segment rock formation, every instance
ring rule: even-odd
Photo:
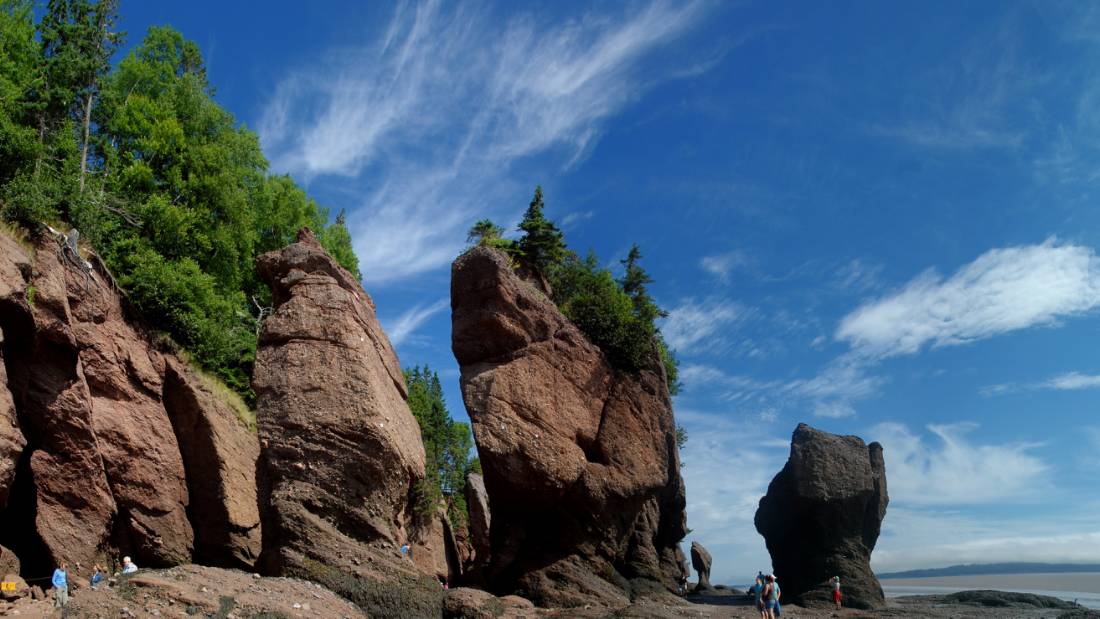
[[[709,578],[712,562],[711,554],[700,544],[693,541],[691,545],[691,563],[698,576],[698,580],[695,589],[696,592],[706,591],[712,588]]]
[[[373,302],[351,274],[337,264],[322,248],[310,231],[302,230],[298,242],[257,258],[258,271],[273,291],[274,309],[261,328],[253,380],[258,399],[257,423],[261,446],[258,480],[264,534],[260,565],[269,574],[302,576],[329,583],[341,573],[380,578],[397,572],[414,573],[413,563],[402,559],[396,548],[413,537],[410,503],[415,484],[425,477],[425,455],[418,426],[407,405],[405,380],[394,351],[378,323]]]
[[[260,447],[256,438],[228,401],[230,396],[216,393],[206,378],[171,357],[166,361],[164,402],[178,439],[188,482],[192,520],[204,524],[195,528],[194,561],[201,564],[246,569],[251,568],[260,552],[261,535],[255,476]]]
[[[490,555],[490,531],[491,519],[487,494],[483,476],[476,473],[469,473],[466,478],[465,497],[469,515],[468,527],[473,556],[471,561],[474,566],[481,567],[488,563]]]
[[[869,565],[870,556],[879,535],[888,500],[882,447],[877,443],[865,444],[859,437],[834,435],[800,424],[794,432],[789,460],[769,485],[767,493],[761,500],[755,519],[755,527],[764,537],[785,596],[803,605],[831,602],[831,589],[828,580],[836,574],[841,579],[845,605],[868,609],[884,606],[883,592]]]
[[[91,262],[55,241],[51,235],[43,235],[32,252],[0,232],[0,330],[3,334],[0,373],[0,500],[0,539],[23,559],[23,569],[37,575],[60,560],[87,565],[103,560],[103,555],[131,554],[142,567],[191,562],[195,529],[217,529],[219,525],[191,512],[189,487],[202,488],[206,477],[187,478],[180,444],[166,409],[165,365],[172,363],[185,367],[172,354],[158,351],[139,322],[133,318],[96,257],[88,251]],[[255,467],[246,452],[232,455],[242,467]],[[241,427],[235,439],[242,445],[256,438]],[[243,500],[255,503],[255,488],[242,488]]]
[[[626,602],[634,579],[654,581],[673,591],[680,571],[674,550],[685,533],[684,493],[675,438],[675,427],[663,366],[655,355],[650,365],[636,374],[616,372],[602,353],[534,286],[517,277],[504,254],[478,246],[457,259],[452,267],[453,349],[461,369],[461,389],[472,423],[492,511],[490,554],[487,579],[499,593],[521,590],[539,604],[565,606],[602,602],[613,605]]]
[[[433,575],[442,582],[457,583],[462,573],[457,542],[447,512],[446,502],[441,500],[435,515],[425,522],[422,521],[412,528],[411,543],[411,555],[414,563],[426,574]]]

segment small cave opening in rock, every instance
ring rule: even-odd
[[[10,493],[7,507],[0,514],[0,544],[14,553],[20,560],[20,575],[30,583],[48,587],[48,582],[36,582],[32,579],[48,578],[55,567],[51,556],[47,547],[39,535],[35,524],[36,518],[37,493],[30,468],[30,458],[34,449],[29,445],[22,455],[18,464],[15,479]]]
[[[3,361],[8,379],[7,388],[12,394],[21,431],[27,442],[20,456],[6,505],[0,512],[0,544],[15,554],[20,560],[20,575],[31,584],[44,584],[31,580],[50,576],[54,568],[51,555],[36,528],[37,506],[37,492],[30,466],[31,456],[38,447],[38,436],[25,418],[23,401],[28,380],[27,367],[32,356],[34,325],[30,317],[20,306],[0,305],[0,328],[3,332]]]

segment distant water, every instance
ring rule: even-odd
[[[986,589],[1027,593],[1050,596],[1069,601],[1076,601],[1083,606],[1100,609],[1100,572],[1082,573],[1049,573],[1027,574],[976,575],[922,578],[886,579],[880,581],[887,597],[946,594],[965,590]]]

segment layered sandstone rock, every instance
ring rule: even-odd
[[[407,407],[405,381],[393,349],[378,323],[373,303],[355,279],[323,250],[310,231],[303,230],[297,243],[258,258],[258,271],[272,289],[275,307],[261,328],[253,381],[258,398],[257,425],[262,447],[258,470],[263,538],[260,564],[267,573],[300,575],[324,581],[330,570],[377,577],[396,572],[414,573],[412,562],[401,559],[395,548],[410,539],[410,500],[415,484],[425,476],[425,457],[417,423]]]
[[[255,476],[259,447],[257,439],[224,396],[216,394],[206,379],[190,368],[174,359],[166,362],[164,402],[178,439],[187,475],[193,521],[204,523],[195,529],[195,562],[210,565],[247,569],[253,565],[260,552],[261,535]]]
[[[93,254],[76,255],[48,234],[41,237],[33,254],[0,232],[0,330],[3,334],[0,370],[0,495],[9,494],[1,516],[5,526],[0,536],[24,560],[24,569],[37,573],[64,560],[89,566],[108,555],[129,554],[143,567],[191,562],[195,527],[208,534],[223,525],[200,510],[193,514],[182,452],[195,447],[181,444],[166,410],[166,364],[183,367],[171,354],[158,352],[136,318],[127,311],[109,277]],[[248,458],[247,443],[252,442],[252,460],[239,462],[241,468],[253,467],[256,438],[245,429],[238,433],[233,458]],[[254,488],[249,497],[240,499],[255,504]]]
[[[845,604],[859,608],[881,608],[885,603],[882,590],[868,563],[879,534],[888,501],[882,446],[877,443],[865,444],[859,437],[834,435],[800,424],[794,432],[789,460],[769,485],[768,492],[761,500],[755,519],[756,528],[764,537],[785,596],[803,605],[831,603],[831,578],[838,575],[842,582]]]
[[[570,606],[596,601],[613,605],[627,602],[630,578],[656,581],[673,591],[681,568],[676,559],[676,544],[685,535],[684,494],[675,439],[675,426],[663,368],[655,354],[649,367],[633,375],[611,369],[604,355],[538,289],[515,275],[505,255],[479,246],[457,259],[452,268],[453,350],[460,365],[462,394],[471,418],[492,509],[491,545],[487,579],[501,593],[520,589],[540,604]]]

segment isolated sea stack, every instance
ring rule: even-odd
[[[264,534],[260,567],[269,574],[301,576],[333,585],[349,574],[379,579],[416,571],[413,563],[402,559],[397,547],[414,537],[411,503],[415,484],[425,477],[425,457],[418,426],[406,403],[406,383],[395,353],[377,320],[374,304],[354,277],[326,253],[311,231],[303,229],[296,243],[257,258],[258,272],[272,289],[274,308],[260,331],[253,381],[258,400],[257,423],[261,446],[258,479]]]
[[[485,247],[475,247],[458,258],[452,268],[453,351],[460,366],[462,393],[472,422],[491,510],[490,552],[485,579],[497,593],[519,592],[542,605],[573,606],[594,603],[613,605],[629,602],[629,591],[650,581],[673,591],[682,568],[677,559],[677,545],[685,533],[684,493],[675,438],[675,426],[663,367],[655,355],[650,366],[633,375],[613,370],[600,350],[577,329],[538,288],[517,276],[505,255]]]
[[[228,407],[211,396],[198,396],[206,380],[173,355],[154,346],[148,332],[130,312],[95,253],[78,247],[75,231],[66,238],[45,231],[32,249],[22,245],[0,230],[0,329],[3,347],[0,392],[0,541],[19,557],[23,572],[39,576],[63,560],[88,566],[127,553],[142,567],[166,566],[196,560],[247,568],[259,552],[259,525],[254,482],[256,438]]]
[[[785,596],[802,605],[831,604],[831,586],[828,581],[834,576],[840,576],[845,605],[865,609],[881,608],[885,602],[881,587],[869,565],[870,556],[877,540],[888,503],[885,469],[882,447],[878,442],[867,445],[859,437],[834,435],[800,424],[794,432],[789,460],[773,480],[761,501],[755,517],[755,527],[764,537]]]

